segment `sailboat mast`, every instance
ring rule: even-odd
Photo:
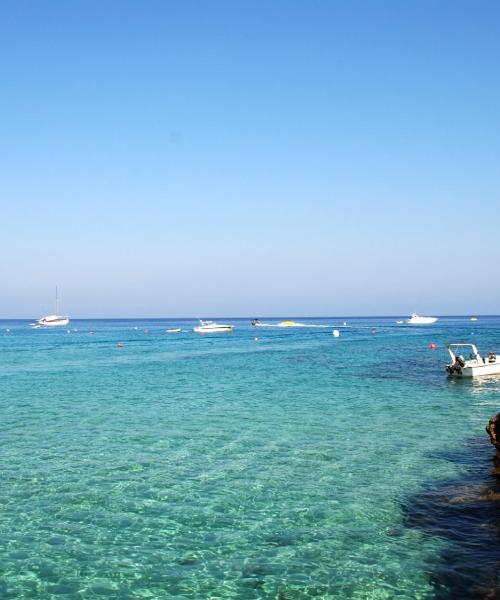
[[[59,309],[58,288],[56,284],[55,304],[55,315],[58,315],[59,313]]]

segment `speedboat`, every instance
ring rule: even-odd
[[[177,333],[181,333],[182,331],[182,329],[180,328],[171,328],[166,330],[166,333],[172,333],[170,334]]]
[[[415,313],[412,313],[411,317],[405,322],[408,324],[430,324],[434,323],[438,320],[437,317],[424,317],[420,316]]]
[[[212,321],[204,321],[200,319],[200,325],[193,328],[194,332],[203,334],[210,333],[229,333],[233,331],[233,326],[229,325],[222,324],[218,324]]]
[[[448,345],[448,349],[452,362],[447,365],[446,370],[449,376],[472,377],[500,374],[500,358],[493,352],[489,352],[487,357],[483,358],[479,353],[475,344],[465,344],[457,343]]]
[[[252,319],[251,322],[251,326],[256,327],[285,327],[294,326],[298,325],[291,321],[286,321],[279,323],[273,322],[275,323],[266,323],[262,322],[258,319]]]

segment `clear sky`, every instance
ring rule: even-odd
[[[119,0],[3,0],[0,4],[0,191],[2,233],[0,237],[0,318],[39,316],[52,308],[55,284],[59,285],[64,310],[73,317],[142,316],[335,315],[500,313],[500,3],[496,1],[268,0],[189,1]]]

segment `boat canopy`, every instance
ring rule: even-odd
[[[471,348],[477,352],[477,348],[474,344],[468,343],[452,343],[454,344],[449,344],[448,347],[450,349],[457,349],[461,347],[466,348]]]
[[[452,358],[464,354],[468,352],[469,356],[466,358],[470,359],[474,359],[479,356],[480,356],[476,346],[474,344],[466,343],[456,343],[454,344],[449,344],[448,349]]]

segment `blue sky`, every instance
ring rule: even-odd
[[[35,317],[51,308],[56,283],[60,288],[65,310],[72,316],[311,315],[406,314],[414,310],[436,314],[500,313],[500,197],[500,6],[498,2],[448,1],[236,1],[221,2],[4,0],[0,5],[0,198],[2,209],[0,318]]]

